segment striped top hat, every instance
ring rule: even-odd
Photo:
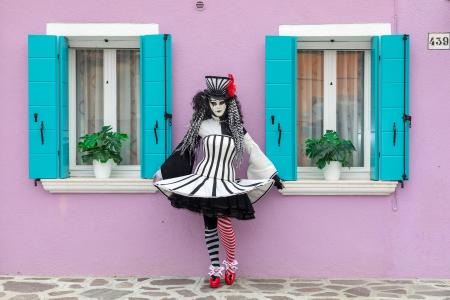
[[[228,77],[218,76],[205,76],[207,88],[205,91],[208,95],[217,98],[228,98],[234,96],[235,90],[234,80],[233,75],[229,74]]]

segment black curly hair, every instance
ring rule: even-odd
[[[206,120],[212,117],[212,111],[209,104],[211,97],[204,91],[199,91],[193,98],[192,103],[192,107],[194,111],[190,122],[190,126],[182,141],[181,153],[184,153],[186,150],[191,151],[195,151],[199,144],[198,134],[200,126],[203,120]],[[242,161],[243,151],[243,138],[244,134],[243,119],[240,102],[235,94],[234,96],[225,98],[226,104],[226,110],[221,119],[227,122],[231,132],[235,144],[236,154],[234,161],[235,165],[239,165]]]

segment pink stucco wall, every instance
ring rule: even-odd
[[[411,34],[411,113],[413,117],[411,136],[411,180],[396,195],[400,208],[395,212],[390,208],[394,196],[378,197],[357,196],[349,197],[283,197],[275,190],[256,205],[256,220],[234,222],[238,240],[238,257],[241,275],[256,276],[350,277],[450,277],[450,183],[448,172],[450,165],[449,117],[450,107],[450,51],[429,51],[426,44],[428,32],[450,31],[450,2],[445,0],[397,0],[359,1],[355,0],[289,1],[206,1],[206,10],[200,14],[193,9],[195,1],[115,0],[40,1],[2,0],[0,4],[0,134],[0,274],[167,275],[205,275],[209,261],[204,245],[202,219],[197,215],[172,208],[162,194],[142,195],[52,195],[37,187],[27,177],[27,33],[44,34],[47,22],[127,22],[160,24],[160,32],[173,34],[174,143],[180,140],[190,116],[187,106],[194,92],[204,85],[204,74],[235,74],[248,130],[264,149],[264,35],[278,33],[278,24],[366,23],[377,22],[392,23],[394,31]]]

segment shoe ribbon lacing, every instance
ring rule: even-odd
[[[237,266],[238,264],[237,260],[233,260],[232,262],[228,262],[227,260],[224,260],[223,263],[225,266],[227,271],[229,271],[233,273],[235,273],[238,268]]]
[[[209,266],[209,270],[210,270],[208,274],[210,275],[208,276],[212,276],[221,277],[222,275],[222,273],[224,269],[225,268],[221,266],[217,267],[216,267],[212,265]]]

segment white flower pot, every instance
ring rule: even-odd
[[[326,180],[339,180],[340,176],[341,163],[337,161],[331,161],[330,163],[325,166],[323,170],[324,172],[325,181]]]
[[[95,160],[93,160],[94,172],[96,178],[102,179],[109,178],[111,173],[113,162],[113,161],[114,160],[110,159],[105,163],[103,163],[99,161]]]

